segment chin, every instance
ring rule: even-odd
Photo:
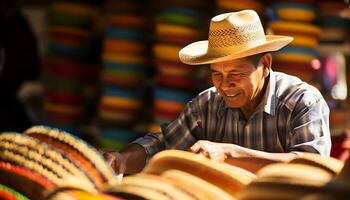
[[[243,101],[238,101],[240,100],[235,101],[231,101],[225,100],[225,101],[228,106],[228,107],[233,108],[239,108],[243,106],[243,104],[244,106]]]
[[[228,104],[227,103],[228,107],[233,108],[238,108],[242,107],[242,105],[232,104]]]

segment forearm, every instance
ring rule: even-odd
[[[292,152],[286,153],[272,153],[261,151],[250,149],[233,144],[227,144],[226,148],[225,146],[225,151],[228,157],[235,158],[255,158],[273,162],[287,162],[291,160],[296,157],[297,157],[297,154]]]
[[[144,147],[138,144],[131,144],[127,146],[127,147],[120,151],[121,157],[121,159],[124,164],[124,170],[123,170],[125,174],[132,174],[140,172],[144,167],[145,165],[146,159],[146,155],[147,157],[146,151]]]

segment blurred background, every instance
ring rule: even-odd
[[[190,0],[69,0],[2,0],[0,7],[0,104],[0,131],[22,131],[32,125],[39,124],[60,128],[85,139],[96,146],[111,150],[118,150],[134,139],[149,132],[158,132],[160,124],[168,122],[176,118],[186,103],[199,92],[211,86],[208,67],[198,66],[188,66],[179,62],[178,51],[189,43],[207,38],[209,21],[214,15],[224,12],[251,9],[257,11],[261,18],[267,34],[291,35],[296,39],[291,44],[274,54],[273,69],[297,76],[320,90],[331,109],[330,122],[332,137],[332,156],[345,160],[349,156],[350,142],[349,106],[350,98],[348,94],[350,86],[350,6],[348,0],[264,0]]]

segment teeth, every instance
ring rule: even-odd
[[[235,94],[226,94],[226,96],[231,97],[237,96],[238,94],[239,93]]]

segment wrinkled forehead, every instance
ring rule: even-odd
[[[252,63],[249,59],[245,58],[239,58],[241,59],[236,59],[228,61],[215,63],[212,63],[210,67],[213,70],[222,70],[226,71],[235,70],[247,70],[251,68],[252,67],[254,67]]]

